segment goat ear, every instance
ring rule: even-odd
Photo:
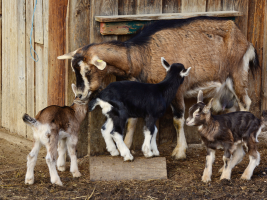
[[[75,84],[70,85],[72,86],[72,89],[73,91],[76,98],[76,92],[77,94],[76,90],[77,92],[77,88]]]
[[[74,51],[63,55],[57,57],[57,59],[72,59],[75,54],[76,54],[77,50]]]
[[[201,89],[198,94],[197,103],[202,102],[203,102],[203,93]]]
[[[164,57],[161,57],[161,61],[162,65],[166,70],[167,72],[170,68],[170,64],[166,61]]]
[[[188,76],[191,69],[191,67],[189,67],[185,72],[181,71],[180,74],[181,78],[182,77]]]
[[[92,59],[92,64],[96,66],[99,70],[104,70],[106,66],[106,62],[102,60],[100,60],[98,56],[94,56]]]
[[[212,106],[213,98],[209,101],[208,105],[207,105],[203,108],[203,112],[206,114],[210,112],[211,106]]]

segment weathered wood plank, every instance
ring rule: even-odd
[[[265,3],[264,21],[264,30],[263,35],[264,33],[263,40],[263,55],[262,72],[262,89],[263,93],[262,98],[262,110],[266,110],[267,108],[267,3]]]
[[[36,87],[35,85],[36,94],[36,98],[35,96],[36,102],[36,114],[41,110],[47,107],[47,90],[44,89],[46,88],[45,85],[47,84],[48,76],[47,71],[47,67],[43,65],[44,48],[43,45],[36,43],[35,46],[36,53],[37,53],[39,57],[39,61],[37,63],[36,61],[35,78]]]
[[[73,0],[68,2],[68,9],[66,27],[66,52],[73,51],[82,46],[88,45],[90,42],[90,27],[88,24],[90,24],[90,0]],[[88,115],[81,125],[77,147],[77,156],[80,157],[85,156],[88,152]],[[69,61],[66,61],[66,71],[67,69],[66,78],[66,104],[71,105],[74,99],[74,95],[71,86],[72,83],[76,83],[76,79],[75,74],[71,68]]]
[[[49,0],[49,15],[48,38],[48,53],[49,51],[48,60],[48,99],[47,101],[48,105],[58,105],[62,106],[65,105],[65,73],[66,73],[64,60],[57,60],[57,56],[64,54],[65,50],[64,51],[65,45],[65,22],[67,7],[68,0],[56,0],[58,1]]]
[[[138,0],[137,3],[137,12],[135,12],[139,15],[140,14],[158,14],[162,13],[162,0]]]
[[[162,0],[162,13],[180,13],[181,11],[181,1],[183,0]]]
[[[206,6],[206,10],[207,12],[214,11],[222,11],[223,7],[221,6],[223,5],[221,0],[207,0]]]
[[[3,61],[2,50],[2,35],[3,37],[2,28],[2,16],[0,16],[0,48],[1,46],[0,51],[0,86],[1,84],[0,91],[0,126],[4,126],[2,124],[2,84],[3,86],[2,81],[2,65]],[[1,1],[0,3],[2,3]]]
[[[242,27],[242,30],[246,31],[247,29],[247,36],[248,40],[252,43],[255,48],[258,55],[260,66],[262,66],[263,62],[263,53],[264,31],[264,25],[265,7],[266,1],[264,0],[256,0],[254,1],[249,1],[248,5],[249,9],[248,14],[248,19],[247,28]],[[248,94],[252,101],[252,103],[250,109],[251,112],[258,117],[260,117],[261,113],[261,85],[262,81],[260,81],[262,77],[261,73],[263,73],[259,70],[255,75],[254,79],[251,72],[249,74],[249,87]],[[245,23],[244,19],[240,20],[239,18],[239,23]],[[244,6],[240,1],[240,5],[245,9],[248,9],[244,7]],[[242,1],[243,4],[246,1]]]
[[[21,118],[26,111],[26,56],[25,58],[26,52],[25,53],[26,47],[25,35],[26,13],[26,1],[24,0],[19,0],[17,5],[18,13],[17,22],[18,30],[17,35],[18,39],[17,50],[18,57],[17,64],[16,68],[17,68],[16,72],[17,76],[15,82],[17,82],[18,87],[17,96],[17,110],[15,111],[17,116],[17,127],[18,125],[17,133],[22,136],[26,137],[26,125],[21,119]]]
[[[9,127],[10,131],[16,133],[17,133],[17,108],[18,94],[17,96],[18,91],[17,78],[17,72],[16,74],[17,68],[17,58],[18,60],[17,53],[17,49],[18,39],[17,34],[18,30],[17,17],[18,16],[17,3],[16,1],[10,1],[10,14],[9,23],[11,24],[10,29],[10,34],[9,41],[10,47],[9,45],[10,51],[10,60],[8,64],[8,65],[10,69],[10,80],[9,78],[10,84],[10,91],[9,91],[11,95],[9,100],[10,102],[10,107],[7,108],[10,110]]]
[[[91,0],[90,11],[90,16],[91,20],[90,25],[90,43],[97,42],[95,43],[100,42],[113,40],[117,40],[117,36],[102,36],[100,33],[100,23],[92,19],[94,19],[96,15],[118,15],[118,0]],[[100,110],[101,109],[96,109],[92,112],[90,112],[89,117],[89,140],[90,142],[88,146],[89,146],[90,154],[92,155],[105,152],[106,146],[104,140],[101,135],[101,127],[104,123],[105,121],[105,117]],[[104,82],[106,85],[116,80],[116,77],[112,75],[109,76],[104,79]]]
[[[6,41],[8,40],[7,35],[8,25],[7,21],[8,17],[8,2],[6,1],[4,1],[2,5],[3,7],[3,13],[2,11],[3,16],[5,16],[2,20],[3,27],[5,27],[2,30],[2,77],[6,77],[2,79],[2,96],[4,96],[1,103],[2,103],[2,108],[4,108],[2,111],[1,116],[2,114],[2,126],[5,128],[7,128],[7,116],[8,112],[7,102],[5,99],[8,97],[6,97],[8,89],[8,76],[7,78],[8,73],[7,70],[8,68],[6,64],[8,52],[7,45],[8,42]]]
[[[118,14],[121,15],[132,15],[136,14],[137,8],[137,0],[119,0],[118,3]],[[128,39],[132,36],[126,35],[120,35],[122,36],[118,36],[118,40],[123,41],[129,40]]]
[[[99,22],[110,22],[129,21],[143,21],[160,20],[179,19],[183,19],[200,16],[205,16],[224,17],[233,17],[242,16],[242,12],[236,11],[224,11],[208,12],[203,11],[196,12],[198,11],[190,13],[191,12],[181,13],[173,13],[153,14],[147,14],[129,15],[125,15],[105,16],[95,16],[95,20]]]
[[[193,0],[195,1],[189,0],[182,0],[182,7],[181,11],[182,13],[191,12],[205,12],[206,10],[206,0]]]
[[[239,27],[244,35],[247,36],[248,19],[248,11],[249,5],[248,0],[235,0],[234,3],[234,10],[242,12],[243,14],[242,16],[236,17],[235,21],[236,23]]]
[[[234,1],[232,0],[222,0],[222,10],[227,11],[231,11],[235,10],[234,7]]]
[[[36,43],[43,44],[44,40],[44,39],[43,35],[44,37],[43,20],[43,0],[38,0],[37,3],[35,12],[34,16],[35,36],[35,41]],[[35,2],[34,0],[34,6],[35,4],[36,0]]]
[[[122,180],[139,180],[162,179],[167,179],[166,158],[164,157],[159,157],[147,159],[145,158],[135,158],[134,162],[123,162],[123,159],[120,157],[90,157],[90,181],[99,181]]]
[[[30,116],[34,116],[35,114],[35,74],[34,61],[31,57],[30,50],[30,43],[29,45],[30,39],[30,34],[32,23],[32,16],[33,12],[34,4],[33,0],[26,0],[26,47],[25,51],[26,55],[26,74],[27,72],[26,78],[27,76],[26,85],[26,91],[27,89],[26,100],[27,105],[26,107],[26,111]],[[26,126],[27,132],[27,138],[32,139],[33,139],[32,130],[29,126]],[[32,38],[32,44],[34,47],[35,36],[34,38],[34,33],[33,31]],[[33,55],[34,57],[34,52]]]

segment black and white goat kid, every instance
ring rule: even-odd
[[[207,148],[206,164],[202,179],[203,182],[211,181],[212,169],[212,165],[215,159],[215,150],[219,148],[224,148],[224,155],[223,157],[224,165],[220,170],[222,174],[220,179],[230,179],[231,175],[231,170],[240,162],[241,162],[245,154],[243,147],[244,146],[248,152],[250,161],[248,166],[241,177],[241,179],[250,180],[256,166],[258,166],[260,162],[260,155],[257,149],[257,136],[261,133],[261,129],[267,125],[267,112],[263,111],[261,120],[257,118],[251,113],[242,111],[219,115],[212,115],[210,109],[211,109],[213,98],[206,106],[203,102],[203,94],[200,89],[198,96],[198,102],[189,109],[189,116],[186,121],[187,126],[199,126],[198,130],[203,142]]]
[[[89,111],[91,111],[98,105],[102,108],[102,112],[107,118],[107,120],[101,129],[102,134],[106,143],[107,147],[106,147],[112,156],[116,156],[120,153],[123,158],[124,156],[124,161],[133,160],[133,157],[123,141],[124,128],[128,118],[144,118],[145,120],[144,134],[145,138],[142,147],[142,151],[146,157],[158,156],[159,154],[156,142],[157,129],[155,125],[157,119],[163,115],[173,99],[174,99],[179,87],[184,82],[184,77],[188,75],[191,68],[185,69],[183,65],[179,63],[175,63],[170,66],[164,58],[161,58],[162,64],[166,70],[167,74],[164,80],[157,84],[152,84],[129,81],[114,82],[110,84],[95,97],[89,104]],[[115,141],[119,151],[117,150],[113,140]]]

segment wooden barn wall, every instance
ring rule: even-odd
[[[122,15],[138,14],[161,13],[197,12],[214,11],[224,11],[235,10],[242,11],[244,16],[236,18],[236,22],[242,31],[252,43],[255,47],[259,56],[261,66],[265,69],[265,71],[256,73],[254,79],[253,78],[251,72],[249,75],[249,89],[248,93],[252,100],[251,111],[259,117],[261,108],[261,94],[265,93],[265,101],[263,97],[263,102],[267,102],[267,97],[266,93],[262,91],[262,83],[267,85],[264,79],[267,75],[266,68],[266,60],[267,52],[265,49],[267,45],[266,38],[266,25],[264,28],[264,19],[265,21],[265,25],[267,20],[265,15],[266,11],[266,0],[199,0],[197,1],[191,0],[117,0],[113,1],[107,0],[91,0],[91,12],[90,16],[91,20],[90,39],[90,43],[105,41],[113,39],[124,41],[132,36],[101,36],[99,32],[99,23],[94,20],[94,16],[99,15],[111,15],[115,14]],[[90,145],[92,155],[102,153],[105,151],[105,144],[100,132],[100,128],[104,122],[104,118],[99,110],[93,113],[91,117],[89,129]],[[171,109],[169,108],[166,114],[159,121],[159,143],[168,142],[176,142],[176,133],[173,126]],[[142,128],[143,124],[142,120],[139,119],[133,143],[133,149],[140,149],[143,139]],[[184,126],[187,140],[190,143],[198,143],[200,140],[196,128]],[[197,99],[186,99],[186,106],[185,117],[187,117],[188,109]],[[267,109],[267,103],[265,103],[263,107]],[[263,80],[261,84],[261,78],[263,75]],[[262,54],[265,53],[265,58]]]
[[[47,27],[48,23],[48,1],[44,0],[38,0],[37,2],[34,20],[34,27],[32,35],[32,43],[33,47],[37,53],[39,58],[39,62],[34,62],[30,54],[30,33],[32,25],[32,18],[35,0],[22,0],[16,1],[2,0],[3,15],[2,20],[3,25],[2,34],[2,60],[3,66],[1,70],[2,80],[2,96],[1,107],[3,108],[1,114],[2,122],[2,126],[11,132],[16,133],[27,138],[32,139],[32,130],[26,126],[22,120],[23,113],[27,113],[32,116],[36,115],[36,112],[47,106],[48,74],[48,69],[47,65],[48,59],[48,53],[47,49],[48,43]]]

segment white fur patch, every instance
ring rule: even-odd
[[[156,139],[158,130],[156,126],[155,125],[155,129],[152,137],[151,144],[151,149],[154,156],[159,156],[159,152],[157,146]]]
[[[98,98],[97,99],[97,103],[94,105],[99,105],[102,109],[102,113],[106,116],[108,117],[107,114],[112,108],[113,106],[109,104],[109,103],[102,100]]]
[[[245,54],[243,57],[243,61],[244,63],[243,68],[247,73],[249,69],[249,62],[255,58],[255,53],[254,48],[251,43]]]
[[[81,61],[78,63],[80,67],[80,73],[84,82],[85,87],[83,91],[79,91],[79,89],[77,93],[80,94],[82,94],[82,99],[83,99],[89,96],[92,93],[89,93],[90,89],[90,87],[87,77],[86,79],[86,75],[85,75],[87,70],[89,69],[89,65],[86,63],[82,61]]]
[[[255,137],[256,142],[260,142],[258,141],[258,137],[262,130],[263,126],[261,126],[257,132],[256,135],[256,139]]]
[[[131,155],[130,151],[127,147],[123,141],[123,136],[120,134],[116,132],[114,132],[114,135],[113,133],[112,137],[116,143],[122,157],[124,157],[124,161],[128,161],[128,160],[132,161],[133,160],[133,156]]]
[[[215,150],[210,149],[210,155],[206,156],[206,165],[203,173],[202,180],[203,182],[207,182],[211,181],[212,169],[212,165],[215,159]]]
[[[197,97],[198,94],[201,89],[205,95],[206,93],[205,98],[207,98],[214,97],[219,90],[222,85],[220,82],[216,82],[212,81],[210,82],[208,82],[204,83],[198,87],[193,89],[194,90],[190,90],[186,91],[185,96],[185,98],[188,98]]]
[[[145,136],[144,142],[142,146],[142,150],[144,154],[145,157],[152,157],[153,155],[153,153],[151,151],[151,143],[150,143],[152,139],[152,136],[150,132],[147,128],[144,128],[144,138]]]
[[[251,156],[249,156],[249,160],[250,160],[249,164],[246,169],[242,175],[241,179],[250,180],[252,175],[253,175],[253,172],[256,166],[258,166],[260,162],[260,155],[258,151],[257,153],[257,159],[256,159]]]

